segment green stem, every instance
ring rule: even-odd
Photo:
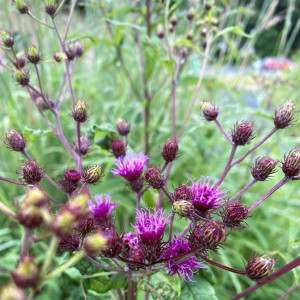
[[[51,239],[50,243],[46,256],[46,258],[42,267],[41,272],[41,278],[43,278],[45,276],[47,271],[51,264],[52,260],[53,257],[56,251],[58,243],[58,238],[55,236],[54,235]]]

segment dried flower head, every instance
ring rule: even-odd
[[[64,252],[72,252],[77,251],[80,245],[80,239],[78,235],[72,234],[70,235],[62,236],[60,240],[59,241],[57,252],[58,255],[62,254]]]
[[[0,37],[4,45],[9,48],[13,47],[14,43],[14,39],[9,33],[5,31],[0,29]]]
[[[163,159],[167,162],[171,162],[175,160],[177,156],[178,150],[178,144],[176,140],[172,139],[168,139],[164,144],[161,152],[162,154]]]
[[[202,176],[200,180],[197,181],[193,180],[189,180],[187,184],[191,181],[191,186],[189,186],[192,193],[192,198],[191,200],[194,206],[196,213],[201,216],[206,214],[211,209],[219,207],[221,202],[223,202],[225,197],[227,196],[227,192],[225,190],[221,190],[217,187],[210,186],[211,177],[206,177]]]
[[[293,176],[297,176],[300,172],[300,148],[298,147],[297,147],[292,150],[286,155],[284,155],[284,160],[282,164],[282,170],[286,176],[293,177]]]
[[[39,275],[39,271],[34,261],[34,257],[24,256],[20,261],[16,268],[12,273],[12,277],[16,285],[21,288],[34,288],[38,283]]]
[[[82,123],[86,121],[88,117],[88,108],[84,100],[79,100],[75,106],[72,111],[72,115],[75,121]]]
[[[122,117],[119,117],[116,122],[116,126],[118,131],[121,136],[125,136],[129,134],[130,130],[130,124],[129,126],[125,119],[121,118]]]
[[[276,128],[281,129],[287,128],[293,125],[295,121],[297,114],[296,107],[292,100],[288,100],[290,101],[285,102],[279,109],[275,111],[275,115],[273,119]]]
[[[278,161],[274,160],[268,156],[265,156],[261,158],[257,158],[254,165],[251,168],[251,173],[254,179],[258,181],[264,181],[269,178],[270,178],[272,174],[273,174],[277,171],[276,168]]]
[[[99,195],[95,195],[93,200],[90,199],[88,202],[89,213],[94,219],[94,220],[97,224],[101,224],[106,223],[109,219],[112,212],[119,203],[111,203],[111,196],[107,194],[101,194]]]
[[[81,174],[82,180],[85,183],[92,184],[96,184],[99,182],[100,182],[101,177],[103,177],[102,166],[100,165],[95,165],[94,167],[88,168]]]
[[[32,64],[36,64],[40,62],[41,58],[41,56],[39,52],[39,51],[35,45],[31,44],[28,49],[27,52],[27,57],[28,61],[32,63]]]
[[[30,79],[30,75],[28,70],[15,70],[14,74],[14,78],[17,83],[22,86],[26,86],[29,83]]]
[[[21,178],[20,179],[28,184],[36,184],[40,181],[43,176],[43,173],[42,168],[40,168],[37,162],[33,160],[31,160],[23,163],[20,175],[21,175]]]
[[[118,158],[126,155],[126,149],[123,141],[119,139],[115,139],[111,141],[110,146],[113,153],[116,158]]]
[[[147,164],[147,159],[148,161],[149,157],[140,152],[136,154],[134,153],[127,154],[127,155],[123,157],[119,157],[114,164],[118,167],[111,170],[111,172],[115,175],[119,175],[123,177],[129,181],[132,181],[138,179],[141,175],[142,172],[144,168]]]
[[[201,108],[204,118],[208,121],[212,121],[217,119],[219,112],[216,106],[210,102],[206,100],[201,100],[200,104]]]
[[[272,274],[274,271],[275,260],[266,255],[262,255],[258,256],[254,254],[252,260],[249,260],[245,269],[248,277],[253,280],[255,281],[259,281],[268,276]]]
[[[185,200],[189,201],[193,198],[193,194],[190,188],[185,184],[181,185],[174,190],[173,197],[176,200],[174,201]]]
[[[203,268],[200,263],[197,259],[195,255],[184,260],[181,259],[177,260],[173,260],[167,262],[167,266],[169,270],[168,274],[172,275],[174,279],[175,274],[182,278],[186,281],[192,281],[191,277],[192,277],[194,273],[197,273],[199,268]],[[188,243],[186,238],[181,239],[174,235],[174,238],[170,245],[164,248],[163,259],[167,259],[181,255],[190,251],[191,249]]]
[[[13,129],[11,130],[7,130],[6,133],[6,138],[5,143],[7,146],[9,148],[14,151],[20,152],[24,151],[24,150],[26,146],[26,142],[24,139],[22,134],[21,134],[17,131]]]
[[[221,211],[221,216],[224,224],[228,227],[234,230],[237,229],[245,228],[244,224],[242,223],[247,224],[243,221],[248,218],[248,207],[244,205],[239,201],[234,201],[226,206],[222,212]]]
[[[237,146],[243,146],[250,143],[253,138],[254,140],[254,123],[249,121],[242,121],[239,123],[237,122],[234,126],[233,131],[232,129],[231,134],[232,142]]]
[[[165,179],[160,170],[157,168],[153,166],[150,166],[145,172],[144,176],[145,180],[149,185],[155,189],[159,189],[165,186]]]

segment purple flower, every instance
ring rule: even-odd
[[[195,209],[199,215],[203,215],[206,211],[221,206],[219,205],[227,195],[227,193],[225,190],[221,190],[217,187],[210,186],[211,177],[207,177],[201,176],[201,179],[197,181],[189,179],[192,185],[189,187],[192,193],[192,201]]]
[[[110,203],[111,197],[110,195],[106,194],[101,194],[99,195],[95,195],[94,200],[95,201],[89,200],[88,203],[89,213],[92,214],[96,221],[106,221],[111,213],[119,203]],[[104,201],[103,197],[104,198],[106,199]]]
[[[175,274],[177,274],[185,280],[193,281],[191,279],[194,273],[197,273],[199,268],[204,268],[199,261],[197,261],[196,257],[192,256],[183,261],[180,259],[173,261],[168,261],[167,266],[169,269],[169,273],[174,277]],[[186,253],[191,250],[188,244],[187,239],[180,239],[174,235],[174,238],[170,245],[164,249],[163,259],[167,259]]]
[[[147,165],[147,161],[149,157],[140,152],[141,153],[134,154],[136,153],[131,153],[125,156],[120,157],[115,161],[115,165],[118,167],[113,169],[110,171],[115,175],[119,175],[123,177],[129,181],[135,180],[139,178],[142,172],[144,167]]]
[[[136,222],[135,226],[133,226],[137,233],[142,243],[149,245],[154,244],[160,242],[164,233],[164,229],[168,224],[169,215],[161,209],[154,208],[152,215],[150,208],[145,208],[147,209],[142,209],[137,211],[137,215]]]

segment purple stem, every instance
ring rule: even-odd
[[[163,187],[162,190],[169,199],[172,204],[173,200],[173,199],[169,192],[164,188],[166,187]]]
[[[251,206],[249,207],[248,211],[249,213],[260,204],[271,195],[277,190],[281,187],[286,183],[292,179],[286,176],[271,189],[264,195]]]
[[[119,297],[120,300],[124,300],[124,299],[121,289],[117,289],[117,293]]]
[[[286,297],[290,295],[298,289],[300,288],[300,284],[297,284],[297,285],[288,291],[277,300],[282,300],[286,298]]]
[[[32,238],[34,231],[35,230],[28,228],[24,227],[24,232],[22,245],[21,250],[20,256],[20,260],[29,254],[28,253],[32,240]]]
[[[172,136],[175,141],[176,138],[176,94],[177,82],[181,64],[181,59],[179,55],[176,60],[176,66],[174,76],[172,82]]]
[[[77,144],[78,154],[77,152],[78,157],[77,164],[77,170],[78,168],[79,172],[82,172],[83,171],[81,161],[82,157],[81,152],[80,135],[80,122],[75,122],[76,130]]]
[[[1,180],[14,184],[24,186],[25,186],[27,185],[21,182],[19,182],[12,180],[8,179],[4,177],[1,177],[0,175],[0,180]]]
[[[191,220],[186,227],[184,229],[178,236],[179,239],[185,235],[190,229],[193,224],[193,223]]]
[[[175,213],[173,210],[170,217],[169,232],[169,236],[168,243],[171,243],[172,239],[172,234],[173,224]]]
[[[273,128],[269,134],[268,134],[257,144],[245,154],[241,157],[232,163],[230,167],[231,168],[235,165],[240,163],[241,162],[250,154],[255,150],[261,145],[269,138],[278,130],[277,128]]]
[[[237,300],[242,298],[243,297],[248,295],[256,290],[262,286],[272,281],[281,276],[300,265],[300,256],[294,260],[277,271],[263,280],[259,282],[233,297],[229,300]]]
[[[124,273],[125,271],[121,269],[117,269],[107,266],[103,265],[92,258],[90,256],[86,255],[83,257],[92,263],[103,269],[114,272],[116,272],[120,273],[120,272]]]
[[[12,72],[13,72],[15,71],[11,68],[2,63],[1,59],[0,61],[0,65],[4,67],[6,69]]]
[[[216,124],[224,136],[230,143],[230,144],[234,145],[233,144],[230,137],[228,135],[224,130],[223,128],[217,119],[214,120]]]
[[[75,7],[77,0],[72,0],[72,4],[70,13],[66,29],[66,32],[65,33],[63,42],[65,43],[69,30],[72,18],[72,17]]]

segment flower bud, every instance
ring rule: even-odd
[[[4,286],[0,290],[1,297],[0,299],[3,300],[26,300],[25,291],[24,293],[23,289],[18,288],[14,283],[11,283],[11,284]]]
[[[89,255],[96,255],[102,253],[100,252],[107,249],[107,240],[105,236],[101,233],[99,232],[97,232],[85,238],[84,243],[84,248],[85,252]]]
[[[186,39],[192,41],[193,39],[193,35],[194,35],[192,30],[190,30],[186,35]]]
[[[17,219],[21,225],[22,225],[28,228],[35,228],[40,226],[43,222],[43,220],[40,208],[37,207],[32,204],[29,204],[25,202],[27,201],[23,201],[20,205],[17,215]]]
[[[101,165],[96,165],[92,167],[87,169],[81,174],[82,177],[82,181],[85,183],[91,184],[95,184],[99,182],[101,177],[103,176],[102,167]]]
[[[178,150],[178,144],[176,140],[172,139],[169,139],[164,143],[163,147],[162,152],[161,151],[163,159],[167,162],[171,162],[176,159],[177,154]]]
[[[203,28],[200,33],[201,37],[206,37],[207,31],[207,29],[205,28]]]
[[[55,105],[54,104],[53,100],[49,98],[47,98],[47,104],[45,101],[41,96],[38,96],[35,100],[36,105],[40,111],[43,111],[49,109],[54,108]]]
[[[15,64],[16,67],[23,68],[26,64],[28,62],[26,56],[26,54],[24,50],[22,50],[18,52],[16,56],[17,56],[17,62]]]
[[[105,246],[106,244],[105,250],[101,250],[103,251],[100,253],[106,257],[108,257],[112,258],[117,256],[121,253],[122,249],[122,240],[123,240],[122,236],[120,236],[115,228],[106,228],[103,230],[99,230],[99,232],[106,240]]]
[[[189,11],[188,11],[186,16],[189,21],[192,21],[194,19],[195,15],[195,10],[192,6],[192,9],[191,7]]]
[[[119,158],[121,156],[125,156],[126,154],[126,149],[122,140],[116,139],[114,140],[112,140],[110,146],[113,153],[116,158]]]
[[[155,189],[159,189],[165,186],[165,179],[160,170],[157,168],[153,166],[150,166],[146,171],[144,175],[144,177],[147,183]]]
[[[53,232],[57,235],[61,237],[62,236],[71,234],[76,226],[78,222],[77,221],[77,216],[72,213],[68,208],[63,208],[54,218],[51,223],[50,226]]]
[[[15,70],[14,74],[14,78],[18,84],[22,86],[26,86],[29,82],[30,78],[30,75],[28,70]]]
[[[142,177],[139,177],[139,178],[132,180],[129,181],[129,184],[132,190],[137,193],[140,192],[143,186],[143,181],[144,181]]]
[[[163,39],[165,34],[164,33],[164,28],[162,24],[159,24],[157,27],[157,33],[156,33],[158,38]]]
[[[297,176],[300,172],[300,148],[296,147],[296,148],[292,150],[286,155],[284,155],[284,161],[282,164],[282,170],[286,176],[293,177],[293,176]]]
[[[184,200],[180,200],[178,201],[174,201],[172,207],[174,212],[178,214],[182,217],[190,217],[191,215],[194,211],[194,207],[192,203],[192,202]]]
[[[254,123],[249,121],[243,121],[239,123],[237,122],[234,127],[231,134],[232,140],[232,142],[237,146],[244,146],[245,144],[249,144],[250,142],[254,137]]]
[[[66,207],[76,218],[76,220],[79,220],[86,217],[86,215],[88,212],[88,207],[87,205],[89,198],[88,194],[83,192],[83,193],[80,194],[75,196],[74,198],[69,200],[66,206]]]
[[[174,32],[174,28],[170,23],[169,28],[169,32],[172,33]]]
[[[175,12],[172,16],[171,20],[170,21],[171,25],[174,27],[176,27],[177,23],[178,25],[178,20],[176,15]]]
[[[25,149],[26,145],[26,143],[24,139],[22,134],[21,134],[17,131],[13,129],[11,130],[6,131],[6,138],[5,143],[7,146],[9,148],[14,151],[21,152]]]
[[[205,40],[204,39],[201,43],[202,49],[205,50],[207,46],[207,41]]]
[[[68,60],[72,60],[76,57],[76,53],[75,49],[74,44],[69,44],[66,49],[66,52],[65,52],[67,56]]]
[[[59,180],[59,184],[60,182],[63,191],[69,194],[73,193],[78,187],[78,181],[75,181],[67,180],[64,178],[60,179]]]
[[[206,10],[206,11],[210,10],[212,6],[210,5],[212,4],[206,3],[204,6],[204,10]]]
[[[78,57],[82,56],[83,52],[83,48],[82,44],[78,41],[76,41],[74,45],[75,53],[76,57]]]
[[[2,41],[5,46],[10,48],[13,47],[14,43],[14,39],[8,32],[1,30],[0,31],[0,36]]]
[[[60,53],[55,53],[53,57],[54,60],[59,63],[65,61],[67,58],[68,60],[68,58],[65,52],[58,52]]]
[[[234,201],[226,206],[222,212],[221,211],[221,216],[224,224],[228,227],[232,229],[240,228],[244,228],[246,226],[241,225],[241,224],[244,220],[248,218],[248,207],[244,205],[239,201]]]
[[[80,239],[78,235],[72,234],[74,235],[68,235],[61,237],[61,238],[58,245],[57,254],[59,255],[63,253],[64,252],[73,252],[78,250],[80,245]]]
[[[210,246],[214,246],[214,245],[222,243],[226,238],[227,234],[226,229],[226,227],[218,221],[212,221],[208,223],[205,223],[203,226],[203,238],[206,243]]]
[[[26,193],[26,198],[22,201],[25,202],[26,202],[26,204],[34,205],[36,207],[44,207],[46,206],[48,202],[48,198],[46,193],[40,188],[36,186],[35,187],[28,189]]]
[[[90,144],[90,141],[88,137],[86,136],[81,136],[80,139],[80,151],[81,155],[85,155],[89,152],[90,148],[89,149]],[[78,150],[78,146],[76,143],[76,147],[75,149],[76,153],[80,152]]]
[[[21,179],[28,184],[36,184],[41,180],[43,173],[42,169],[38,166],[37,162],[33,160],[31,160],[23,163],[22,168]]]
[[[77,170],[73,170],[67,169],[64,171],[64,178],[69,181],[76,182],[80,179],[81,175]]]
[[[28,12],[28,7],[24,1],[20,0],[13,0],[14,3],[17,10],[22,14],[27,14]]]
[[[54,15],[57,9],[56,1],[54,0],[45,0],[44,3],[45,12],[49,15],[52,16]]]
[[[33,288],[37,285],[39,277],[39,271],[34,261],[33,257],[25,256],[20,261],[16,268],[12,273],[12,277],[16,285],[20,288]]]
[[[37,49],[35,45],[31,44],[28,49],[27,52],[27,57],[28,61],[34,64],[36,64],[40,62],[41,58],[40,53],[39,55],[39,50]]]
[[[254,255],[253,259],[249,261],[245,269],[248,277],[253,280],[255,281],[259,281],[268,276],[272,274],[274,271],[275,260],[265,255],[256,256]]]
[[[297,115],[296,107],[292,100],[288,100],[290,101],[285,102],[279,109],[275,111],[275,115],[273,119],[275,126],[278,129],[282,129],[287,128],[292,125],[294,124],[295,119]]]
[[[215,105],[210,102],[205,100],[201,100],[200,104],[201,108],[201,109],[203,113],[204,118],[208,121],[212,121],[217,119],[219,113],[218,110]]]
[[[186,200],[188,201],[192,199],[193,195],[191,190],[187,185],[183,184],[184,185],[181,185],[174,190],[173,196],[176,202],[177,201],[182,200]]]
[[[88,113],[87,110],[88,108],[84,100],[79,100],[73,109],[72,114],[73,117],[75,121],[82,123],[86,121],[88,117]]]
[[[251,173],[254,179],[258,181],[264,181],[269,178],[272,174],[276,172],[276,169],[275,169],[278,162],[274,160],[268,156],[265,156],[261,158],[257,158],[254,165],[251,168]]]
[[[130,124],[129,126],[125,119],[121,118],[122,117],[119,117],[116,122],[116,126],[118,131],[121,136],[125,136],[129,134],[130,130]]]

